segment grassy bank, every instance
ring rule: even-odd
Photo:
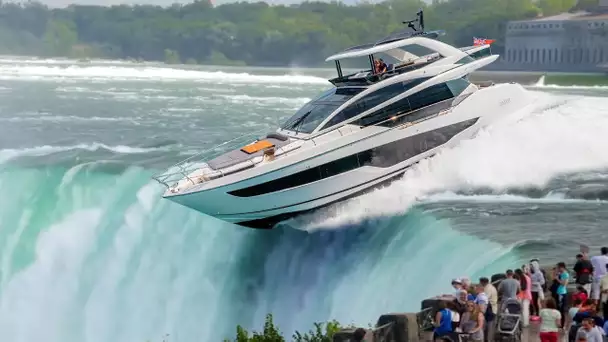
[[[544,85],[549,85],[574,86],[608,86],[608,74],[552,74],[550,73],[545,75]]]

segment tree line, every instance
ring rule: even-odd
[[[209,0],[197,0],[188,4],[176,4],[166,7],[147,5],[105,7],[101,6],[75,5],[60,9],[53,9],[36,2],[0,2],[0,54],[54,57],[130,59],[195,64],[229,64],[275,66],[313,66],[322,64],[326,57],[346,47],[373,41],[403,26],[402,21],[412,19],[420,8],[424,9],[427,30],[442,29],[448,33],[440,39],[458,46],[472,45],[473,36],[497,39],[494,48],[500,54],[504,48],[504,35],[506,23],[511,20],[520,20],[560,13],[582,5],[594,7],[598,0],[587,0],[577,3],[573,0],[436,0],[428,5],[419,0],[389,0],[379,3],[363,2],[354,6],[336,2],[304,2],[297,5],[271,6],[263,2],[252,3],[244,2],[213,6]]]

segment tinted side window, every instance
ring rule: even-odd
[[[451,80],[444,84],[439,84],[428,88],[390,105],[377,112],[358,120],[358,125],[367,126],[384,122],[380,125],[390,127],[410,122],[414,122],[426,117],[434,115],[443,110],[452,107],[452,102],[447,100],[459,95],[471,84],[464,78]],[[418,110],[410,115],[401,115],[414,110]],[[385,121],[394,116],[398,116],[401,116],[391,121]]]
[[[339,104],[325,103],[315,104],[317,103],[309,103],[300,109],[287,123],[282,126],[283,129],[306,133],[310,133],[324,120],[334,111],[339,107]]]
[[[333,88],[323,93],[313,100],[312,102],[338,102],[343,103],[345,102],[357,94],[365,90],[365,88],[351,87],[344,88]]]
[[[453,96],[452,92],[446,83],[440,83],[432,86],[423,90],[408,97],[412,111],[442,101],[452,98]]]
[[[358,120],[354,123],[361,126],[367,126],[375,124],[386,120],[394,116],[403,114],[409,112],[411,109],[408,98],[404,98],[393,103],[385,107]],[[404,91],[408,90],[420,84],[429,79],[428,77],[424,78],[416,79],[408,83],[404,87]]]
[[[391,117],[400,115],[411,111],[411,107],[407,98],[403,98],[383,108],[360,119],[354,123],[361,126],[368,126],[376,124],[386,120]]]
[[[401,82],[385,87],[365,96],[342,110],[342,111],[332,118],[323,128],[324,129],[328,128],[353,117],[377,105],[402,93],[405,89],[403,83]]]
[[[461,94],[470,84],[470,82],[463,78],[458,78],[460,79],[451,80],[447,82],[446,83],[452,94],[455,97]]]
[[[396,96],[431,78],[429,77],[424,77],[391,85],[381,89],[357,101],[343,110],[331,119],[323,128],[324,129],[328,128],[341,122],[347,120]],[[355,124],[360,125],[370,125],[370,122],[378,122],[382,121],[382,116],[389,112],[389,110],[380,109],[379,112],[375,112],[373,117],[367,117],[357,121]],[[400,100],[399,102],[392,105],[399,107],[403,105]],[[396,109],[392,108],[393,112]]]

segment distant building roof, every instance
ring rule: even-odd
[[[511,21],[514,23],[521,22],[531,22],[554,21],[581,20],[589,20],[608,19],[608,13],[595,13],[584,11],[577,11],[579,12],[568,13],[570,12],[562,13],[557,15],[537,18],[526,20]]]

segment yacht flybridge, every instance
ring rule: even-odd
[[[531,100],[525,89],[517,84],[497,84],[483,87],[471,83],[466,79],[470,73],[495,61],[499,56],[491,54],[489,45],[457,48],[437,40],[442,31],[425,32],[422,15],[419,11],[417,20],[409,22],[411,31],[400,31],[374,43],[353,47],[327,58],[335,62],[337,77],[329,80],[334,86],[306,104],[274,132],[268,134],[256,133],[227,142],[177,164],[166,173],[153,177],[168,188],[163,197],[193,209],[229,222],[252,228],[271,228],[278,222],[300,213],[351,197],[398,177],[414,164],[437,153],[440,149],[456,145],[460,141],[471,137],[481,128],[495,120],[530,104]],[[370,69],[344,76],[340,61],[358,57],[369,58]],[[374,67],[375,57],[378,53],[395,61],[380,73]],[[417,46],[431,52],[422,56],[408,51]],[[220,155],[209,155],[218,148],[227,151]]]

